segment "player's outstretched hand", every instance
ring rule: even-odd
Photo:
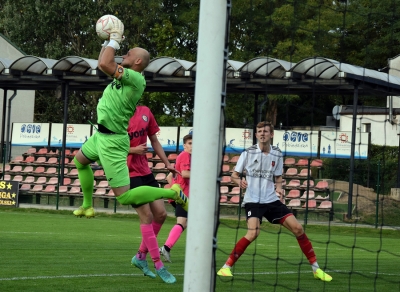
[[[124,37],[123,38],[124,30],[124,24],[119,19],[113,22],[113,27],[110,32],[110,40],[114,40],[120,44]]]

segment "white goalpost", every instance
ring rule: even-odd
[[[212,291],[215,272],[213,262],[213,234],[216,221],[216,198],[218,194],[217,185],[222,148],[220,144],[221,126],[221,97],[223,92],[224,72],[225,43],[227,20],[227,0],[202,0],[200,4],[199,30],[197,60],[194,112],[193,137],[193,150],[191,166],[190,197],[186,242],[184,280],[184,291],[190,291],[199,292]]]

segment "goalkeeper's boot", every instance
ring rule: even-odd
[[[154,279],[156,276],[149,268],[146,260],[140,260],[135,256],[134,256],[131,261],[131,264],[140,269],[144,274],[144,276],[147,276]]]
[[[73,211],[73,214],[78,217],[82,217],[84,216],[88,218],[92,218],[95,217],[95,213],[93,207],[90,207],[86,209],[81,206],[77,210]]]
[[[171,186],[171,189],[175,191],[176,193],[174,199],[177,204],[181,205],[184,210],[187,211],[188,211],[189,203],[189,199],[183,192],[179,184],[175,184]]]
[[[166,283],[167,283],[171,284],[176,282],[176,278],[170,273],[169,273],[167,269],[163,266],[158,270],[156,270],[157,275]]]
[[[225,277],[233,277],[233,275],[231,271],[231,268],[229,267],[225,267],[227,268],[221,268],[217,273],[217,275]]]
[[[314,278],[317,279],[324,281],[329,282],[332,280],[332,277],[319,268],[314,272]]]
[[[159,251],[160,253],[163,257],[165,261],[172,263],[170,257],[170,252],[165,249],[165,246],[161,246],[163,247],[159,248]]]

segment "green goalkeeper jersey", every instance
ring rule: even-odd
[[[136,106],[142,95],[146,86],[146,82],[144,76],[140,73],[130,69],[124,68],[124,72],[120,80],[114,79],[106,88],[97,106],[97,117],[98,115],[97,123],[102,125],[112,131],[119,134],[126,134],[129,121],[135,112]]]

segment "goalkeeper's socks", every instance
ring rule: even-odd
[[[314,262],[311,266],[313,270],[314,274],[317,270],[318,268],[319,270],[319,266],[317,262]]]
[[[141,205],[152,202],[159,199],[174,199],[176,194],[175,190],[169,189],[165,189],[154,187],[145,186],[141,186],[130,190],[115,198],[123,205],[130,205],[132,204],[137,205]]]
[[[83,196],[83,201],[82,206],[85,210],[86,209],[92,206],[93,185],[94,177],[93,171],[89,165],[85,165],[81,164],[74,156],[74,162],[78,171],[78,177],[81,185]]]

